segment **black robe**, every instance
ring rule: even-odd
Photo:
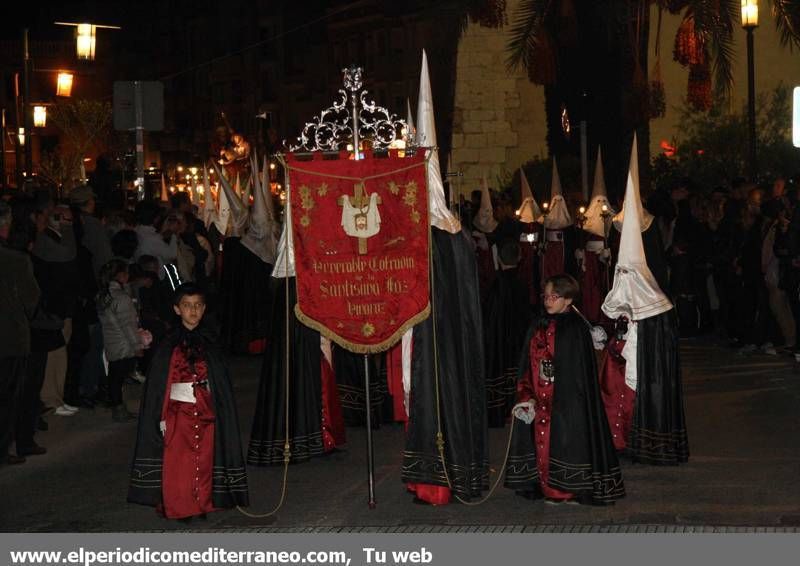
[[[270,310],[271,298],[269,293],[272,265],[266,263],[241,244],[240,238],[230,237],[225,239],[220,287],[220,305],[223,343],[230,351],[241,354],[250,353],[250,344],[266,338],[271,315]]]
[[[556,316],[554,364],[553,406],[551,416],[548,484],[557,489],[574,494],[578,502],[596,505],[607,505],[623,497],[625,493],[621,471],[611,436],[601,395],[592,341],[585,321],[575,313],[569,312]],[[542,497],[532,426],[514,417],[512,444],[506,469],[505,486],[533,499]],[[550,317],[546,316],[533,322],[523,344],[519,365],[518,379],[523,379],[530,365],[530,342],[540,325],[547,325]]]
[[[637,332],[637,391],[628,449],[633,461],[655,465],[675,465],[688,462],[689,450],[684,411],[678,340],[678,332],[675,309],[667,312],[639,321]]]
[[[214,345],[214,340],[201,328],[192,333],[199,340],[203,340],[205,357],[208,367],[208,379],[215,413],[214,456],[212,479],[212,502],[217,509],[248,505],[248,491],[245,465],[242,453],[237,411],[231,383],[222,353]],[[128,502],[156,506],[162,502],[163,437],[159,427],[171,358],[173,351],[188,332],[180,328],[167,335],[155,351],[145,384],[139,415],[136,447],[131,472]]]
[[[513,406],[516,392],[515,388],[520,347],[530,322],[529,292],[515,268],[498,272],[488,296],[483,314],[485,334],[486,380],[487,414],[489,427],[502,427],[506,424]]]
[[[366,426],[366,400],[364,384],[364,355],[351,352],[332,343],[333,367],[342,408],[343,419],[346,426]],[[371,422],[373,428],[379,428],[382,423],[391,421],[392,413],[392,399],[388,392],[385,363],[383,363],[382,354],[369,355]]]
[[[286,379],[285,372],[286,344],[286,279],[271,280],[272,312],[267,348],[264,354],[261,376],[247,457],[248,464],[262,466],[283,464],[285,436]],[[291,460],[294,464],[324,454],[321,416],[322,400],[320,333],[299,322],[294,314],[296,299],[295,278],[289,278],[290,372],[290,441]]]
[[[432,227],[433,264],[432,268],[435,290],[435,306],[439,369],[439,399],[447,471],[453,492],[464,499],[480,496],[482,490],[488,487],[488,453],[482,319],[480,308],[480,294],[475,256],[466,233],[451,234]],[[405,450],[403,456],[402,478],[404,482],[448,486],[436,444],[437,424],[433,338],[433,318],[429,317],[413,329],[410,405]]]

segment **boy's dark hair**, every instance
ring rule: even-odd
[[[185,296],[201,296],[205,301],[206,295],[204,290],[198,285],[192,282],[188,282],[180,285],[175,289],[173,300],[173,303],[176,307]]]
[[[576,279],[567,274],[559,274],[548,278],[545,282],[545,287],[548,283],[552,285],[554,293],[566,299],[567,298],[572,299],[573,303],[576,303],[580,297],[580,286]]]

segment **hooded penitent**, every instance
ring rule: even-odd
[[[541,217],[541,210],[534,197],[530,186],[523,169],[520,167],[520,189],[521,203],[517,212],[519,220],[524,223],[532,223]]]
[[[211,223],[217,221],[217,212],[211,187],[209,177],[207,165],[204,165],[203,171],[204,193],[203,221],[207,229],[210,227]]]
[[[169,200],[169,195],[165,179],[164,174],[162,174],[161,179],[161,189],[160,198],[161,202],[168,202]]]
[[[601,152],[600,147],[598,150],[592,197],[585,214],[585,221],[583,225],[583,229],[591,233],[601,237],[605,237],[609,228],[609,224],[608,219],[615,214],[607,197],[607,193],[605,183]],[[603,213],[603,206],[607,206],[605,216]]]
[[[474,226],[484,233],[492,233],[497,227],[497,221],[494,217],[494,215],[488,183],[484,175],[481,182],[481,205],[473,221]]]
[[[236,194],[228,179],[223,176],[216,164],[214,164],[220,183],[221,188],[220,195],[220,219],[222,219],[224,212],[223,207],[226,200],[229,212],[230,236],[237,237],[241,236],[244,232],[248,217],[247,209]],[[221,233],[225,233],[220,228],[218,224]]]
[[[268,202],[271,197],[267,192],[262,184],[257,164],[257,160],[254,156],[251,160],[252,173],[251,177],[254,184],[254,201],[246,234],[241,239],[242,244],[265,263],[270,265],[274,264],[277,244],[275,239],[274,222]]]
[[[460,222],[450,211],[447,206],[438,158],[437,139],[434,118],[434,111],[431,88],[428,70],[427,56],[423,50],[417,113],[417,135],[416,140],[419,145],[431,148],[427,166],[427,177],[431,225],[453,234],[460,232],[461,228]]]
[[[676,319],[672,304],[659,286],[646,261],[641,224],[641,203],[639,192],[636,137],[634,137],[624,208],[627,220],[623,223],[619,253],[613,285],[601,309],[610,318],[626,317],[629,321],[623,348],[619,348],[619,339],[612,339],[609,344],[609,356],[600,376],[608,418],[614,429],[627,433],[614,439],[617,446],[625,446],[634,461],[658,465],[673,465],[688,461],[689,451],[682,396],[681,370]],[[636,403],[630,403],[633,395]]]
[[[553,164],[551,190],[551,200],[549,204],[549,212],[543,221],[544,226],[549,230],[562,230],[572,225],[572,220],[564,199],[555,157],[553,157]]]

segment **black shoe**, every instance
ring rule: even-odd
[[[95,402],[93,399],[86,397],[81,397],[76,406],[87,409],[93,410],[95,407]]]
[[[27,459],[25,457],[9,454],[8,454],[6,459],[6,463],[10,465],[15,465],[24,463]]]
[[[48,423],[44,420],[44,418],[40,416],[37,420],[36,427],[37,431],[46,431],[50,428],[49,427]]]
[[[45,454],[47,452],[46,448],[39,445],[34,442],[32,445],[23,448],[17,447],[17,455],[22,457],[26,456],[41,455]]]

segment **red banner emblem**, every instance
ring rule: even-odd
[[[296,314],[299,320],[350,351],[361,353],[372,353],[386,350],[399,340],[406,330],[429,315],[429,228],[425,157],[421,153],[410,157],[369,158],[357,161],[344,158],[333,160],[317,158],[305,162],[288,155],[291,215],[295,258],[297,294]]]

